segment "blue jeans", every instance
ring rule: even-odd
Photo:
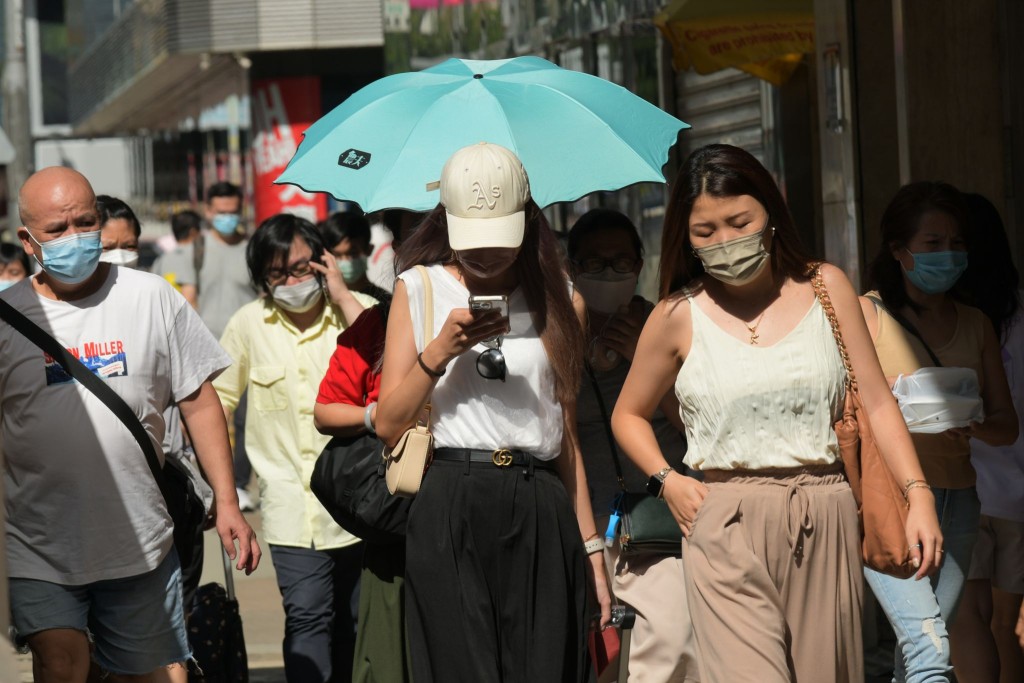
[[[928,580],[900,579],[865,568],[865,577],[895,632],[898,644],[893,681],[897,683],[947,683],[952,670],[949,660],[949,645],[946,624],[952,620],[962,594],[977,534],[980,514],[980,505],[975,487],[964,489],[933,489],[945,552],[941,569]]]

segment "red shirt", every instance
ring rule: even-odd
[[[384,347],[386,331],[385,317],[378,306],[364,311],[337,339],[337,347],[330,361],[328,370],[320,385],[317,403],[326,404],[336,403],[361,406],[377,401],[380,388],[380,376],[376,369]]]

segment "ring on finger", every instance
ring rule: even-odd
[[[922,549],[922,545],[921,543],[917,543],[908,547],[908,551],[912,550],[915,548]]]

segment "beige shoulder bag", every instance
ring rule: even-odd
[[[429,428],[430,406],[429,401],[424,407],[421,418],[414,427],[407,430],[393,449],[385,449],[383,455],[386,466],[386,484],[391,494],[404,497],[411,498],[418,493],[423,477],[432,457],[433,447],[433,438]],[[432,341],[434,329],[432,284],[425,266],[415,266],[424,283],[424,325],[423,344],[424,348]]]

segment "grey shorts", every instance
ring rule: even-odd
[[[173,549],[155,570],[136,576],[72,586],[25,578],[11,578],[9,582],[13,623],[19,638],[26,638],[43,631],[54,629],[73,629],[87,632],[95,644],[94,659],[103,670],[119,675],[142,675],[172,663],[188,661],[191,656],[183,613],[181,575],[177,554]]]
[[[1007,593],[1024,594],[1024,522],[1020,522],[981,515],[978,536],[974,547],[968,579],[989,580],[992,586]]]

